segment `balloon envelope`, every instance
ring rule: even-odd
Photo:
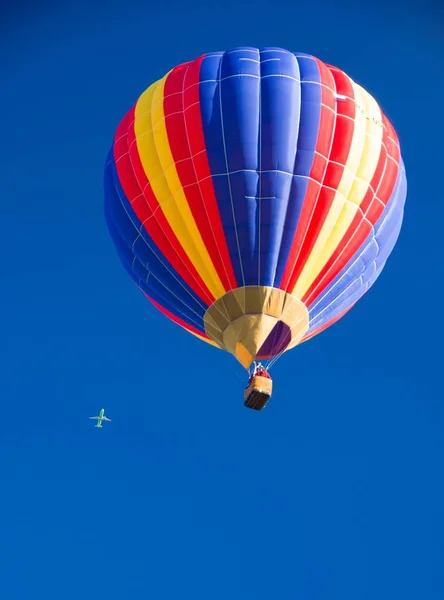
[[[339,69],[325,64],[315,57],[278,48],[243,48],[210,53],[175,68],[145,91],[119,124],[105,168],[105,210],[108,227],[123,265],[147,298],[167,317],[201,339],[232,353],[247,368],[255,358],[271,358],[320,332],[341,318],[362,296],[379,276],[400,232],[406,195],[406,179],[397,134],[373,97]]]

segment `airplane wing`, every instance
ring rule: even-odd
[[[103,418],[102,416],[102,420],[111,422],[111,418],[110,420],[109,418],[104,416]]]
[[[89,417],[89,419],[95,419],[96,420],[101,418],[98,416],[91,416],[93,417]]]

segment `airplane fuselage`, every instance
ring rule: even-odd
[[[105,412],[104,409],[101,409],[99,415],[96,417],[90,417],[90,419],[96,419],[97,421],[95,427],[99,428],[103,428],[102,423],[103,420],[107,421],[111,421],[111,419],[107,418],[104,413]]]

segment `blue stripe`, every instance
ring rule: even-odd
[[[341,313],[362,297],[374,283],[382,271],[387,260],[395,245],[399,235],[402,223],[407,190],[407,185],[404,165],[401,160],[401,165],[396,184],[391,197],[386,207],[366,241],[348,263],[330,284],[322,294],[321,299],[317,298],[309,307],[310,315],[310,331],[323,325]]]
[[[159,304],[182,319],[189,324],[204,332],[204,328],[203,319],[182,305],[178,309],[177,301],[159,281],[155,279],[153,273],[148,271],[144,265],[136,258],[135,258],[127,244],[121,236],[114,223],[105,212],[109,231],[112,239],[115,245],[118,256],[125,270],[137,286]]]
[[[258,177],[257,143],[259,116],[259,76],[258,51],[253,49],[244,49],[223,54],[208,54],[202,61],[200,75],[200,104],[205,145],[220,215],[233,268],[238,286],[244,285],[246,273],[242,271],[241,263],[249,272],[254,253],[255,236],[256,201],[247,197],[256,197]],[[228,176],[228,172],[241,169],[250,170]],[[252,75],[252,77],[231,77],[231,73]],[[221,81],[224,76],[230,78]],[[257,274],[254,283],[257,283]]]
[[[105,192],[105,215],[109,231],[117,250],[119,257],[125,268],[139,287],[160,304],[176,316],[203,331],[203,317],[205,310],[202,306],[202,302],[194,292],[178,274],[167,260],[160,252],[142,225],[130,204],[119,181],[113,156],[111,151],[108,157],[105,172],[104,184]]]
[[[293,224],[286,219],[293,199],[291,195],[294,168],[296,159],[298,136],[301,124],[301,95],[300,72],[297,59],[292,53],[278,49],[265,49],[260,52],[261,62],[261,83],[260,96],[261,114],[260,167],[261,173],[258,192],[258,206],[259,220],[257,228],[258,236],[256,247],[260,252],[260,284],[274,286],[279,259],[285,264],[287,256],[282,261],[281,250],[284,233],[289,237],[289,228]]]
[[[293,142],[297,144],[297,151],[292,171],[294,175],[292,178],[281,244],[274,283],[275,288],[280,286],[302,209],[316,150],[321,113],[322,91],[320,85],[317,85],[321,80],[318,64],[314,58],[308,55],[297,53],[295,55],[298,61],[301,82],[301,96],[300,125],[297,137]]]
[[[322,95],[320,86],[312,83],[301,85],[300,81],[320,82],[320,75],[316,60],[308,56],[295,54],[279,48],[258,49],[246,47],[205,56],[201,64],[200,81],[200,102],[206,149],[219,209],[229,251],[238,285],[258,285],[279,286],[282,278],[305,196],[317,141]]]

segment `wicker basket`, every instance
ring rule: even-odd
[[[249,408],[256,410],[262,410],[266,405],[272,394],[272,380],[269,378],[261,376],[254,376],[244,393],[244,405]]]

